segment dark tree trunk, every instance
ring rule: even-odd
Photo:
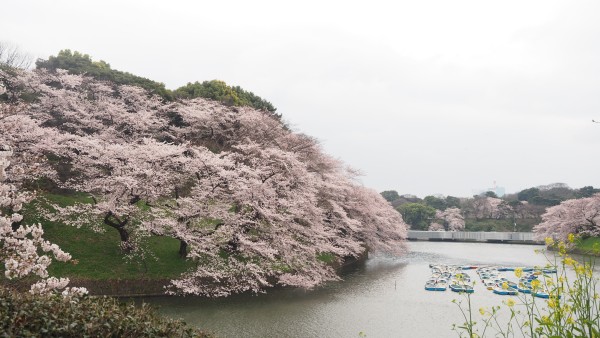
[[[104,224],[105,224],[114,228],[119,232],[121,242],[120,245],[121,249],[125,252],[131,252],[133,249],[133,244],[129,241],[130,237],[128,232],[125,228],[128,222],[128,219],[121,220],[118,216],[114,215],[110,210],[105,216],[104,220]]]
[[[182,240],[180,240],[179,252],[179,256],[182,258],[186,258],[187,256],[187,250],[188,244],[186,241]]]
[[[118,231],[120,236],[121,242],[128,242],[129,240],[129,233],[123,228],[117,228],[117,232]]]
[[[11,223],[11,227],[14,233],[16,231],[21,227],[22,221],[18,221],[20,222],[13,222]]]

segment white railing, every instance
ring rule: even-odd
[[[530,232],[462,232],[440,231],[424,231],[408,230],[408,240],[437,240],[460,241],[475,241],[486,242],[490,241],[511,242],[515,242],[536,243],[541,242],[534,239],[534,234]]]

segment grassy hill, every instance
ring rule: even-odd
[[[152,236],[144,238],[140,244],[147,253],[144,257],[124,255],[119,245],[120,239],[117,231],[103,224],[98,225],[102,232],[95,231],[88,227],[77,228],[56,222],[44,221],[36,216],[36,200],[25,208],[25,222],[28,224],[40,222],[44,230],[44,238],[57,245],[72,255],[74,262],[53,262],[49,268],[49,273],[53,276],[70,278],[76,286],[82,285],[88,287],[92,293],[101,294],[149,294],[164,293],[163,286],[196,264],[192,261],[183,259],[178,255],[179,241],[170,237]],[[43,197],[64,206],[84,201],[88,198],[80,194],[55,194],[45,193]]]

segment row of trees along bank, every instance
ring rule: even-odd
[[[541,228],[535,226],[543,223],[552,211],[567,209],[575,209],[573,205],[596,199],[600,190],[588,185],[578,189],[573,189],[562,183],[549,184],[551,185],[528,188],[516,193],[506,195],[501,198],[491,191],[468,198],[462,198],[451,196],[427,196],[421,199],[413,195],[399,195],[395,190],[385,191],[381,193],[384,198],[403,215],[404,220],[410,225],[411,229],[426,230],[506,231],[532,231]],[[596,226],[595,209],[592,204],[585,207],[589,214],[578,220],[579,224],[577,233]],[[553,230],[543,230],[548,235]]]

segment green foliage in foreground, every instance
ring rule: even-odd
[[[101,297],[64,298],[59,295],[35,296],[28,293],[20,293],[0,287],[0,329],[3,337],[36,337],[40,336],[65,337],[211,337],[205,333],[186,326],[184,322],[164,318],[159,316],[154,309],[146,304],[139,306],[132,304],[124,304],[113,298]]]
[[[532,293],[544,292],[549,295],[549,299],[540,299],[527,294],[519,293],[516,299],[509,297],[499,305],[488,308],[479,308],[479,317],[474,310],[473,301],[470,294],[463,294],[465,298],[459,301],[454,300],[462,314],[465,322],[452,327],[460,337],[530,337],[534,338],[551,337],[600,337],[600,297],[598,293],[600,280],[594,270],[595,262],[593,258],[585,258],[580,261],[575,260],[567,254],[568,248],[578,242],[574,235],[570,234],[568,242],[555,242],[550,238],[546,239],[546,244],[553,253],[546,255],[549,266],[557,268],[557,274],[542,274],[531,281]],[[524,274],[522,269],[515,269],[515,276],[520,278]],[[501,316],[503,312],[510,317]]]

